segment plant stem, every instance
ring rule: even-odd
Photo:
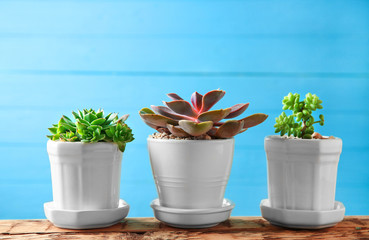
[[[300,136],[304,136],[306,128],[307,128],[306,123],[306,121],[303,121],[303,126],[301,130],[302,135]]]

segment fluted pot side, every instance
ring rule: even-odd
[[[233,160],[234,146],[234,139],[210,140],[176,140],[156,139],[148,138],[148,147],[153,174],[159,196],[160,204],[165,207],[190,209],[216,207],[221,207],[224,198],[224,194],[229,177]]]
[[[265,139],[265,149],[267,157],[268,169],[268,191],[269,199],[273,208],[278,208],[300,210],[330,210],[334,209],[337,170],[339,159],[342,149],[342,140],[338,138],[321,140],[317,139],[287,139],[276,136],[270,136]]]
[[[113,209],[118,207],[120,191],[120,183],[121,169],[122,153],[118,148],[116,144],[110,143],[57,142],[49,140],[47,144],[47,149],[49,156],[51,168],[53,195],[53,200],[56,208],[68,210],[85,210],[108,209]]]

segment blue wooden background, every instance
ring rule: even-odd
[[[133,128],[136,140],[128,145],[123,157],[121,195],[131,206],[130,217],[154,216],[148,204],[157,196],[146,149],[146,139],[153,131],[139,119],[138,110],[143,107],[161,104],[161,100],[167,100],[165,93],[176,92],[187,99],[195,89],[202,93],[219,87],[227,92],[219,107],[227,107],[237,103],[251,102],[247,113],[265,112],[270,116],[266,122],[236,137],[236,153],[226,196],[237,203],[232,215],[260,215],[259,206],[260,200],[267,197],[266,160],[263,145],[264,137],[273,133],[274,118],[281,113],[281,98],[289,92],[316,93],[323,101],[326,126],[317,128],[322,134],[337,136],[343,138],[343,151],[339,165],[336,198],[345,204],[348,215],[369,215],[369,99],[369,1],[362,0],[348,1],[236,0],[144,1],[60,0],[54,1],[32,0],[28,1],[11,0],[0,3],[0,219],[44,218],[43,203],[52,200],[50,170],[46,148],[47,128],[63,114],[68,114],[73,110],[93,107],[131,115],[127,122]]]

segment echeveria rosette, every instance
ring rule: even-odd
[[[78,141],[86,143],[103,142],[112,142],[116,143],[121,151],[124,152],[126,143],[134,140],[132,131],[125,122],[129,115],[124,115],[120,119],[116,113],[111,113],[104,117],[104,111],[99,109],[98,111],[90,109],[82,109],[84,110],[72,113],[76,121],[74,122],[64,114],[57,124],[53,124],[53,127],[49,128],[52,135],[46,136],[50,139],[55,141],[59,140],[61,141],[74,142]]]
[[[324,118],[323,114],[319,115],[319,121],[315,121],[314,117],[312,115],[313,111],[318,109],[322,109],[322,100],[319,99],[317,95],[310,93],[306,94],[304,101],[300,101],[300,95],[297,93],[294,94],[290,93],[282,99],[283,110],[290,110],[294,113],[288,117],[284,111],[280,116],[276,118],[275,133],[280,132],[281,137],[286,134],[290,137],[292,135],[299,138],[307,139],[311,139],[314,132],[314,128],[313,124],[319,123],[322,127],[324,124]]]
[[[225,109],[210,110],[226,93],[222,90],[213,90],[204,95],[194,92],[191,97],[191,103],[182,99],[179,95],[172,93],[166,94],[173,100],[168,102],[163,102],[165,106],[156,106],[152,105],[151,108],[144,108],[139,111],[142,120],[149,126],[160,132],[165,132],[173,135],[177,137],[195,137],[204,136],[208,138],[230,138],[244,131],[265,121],[268,115],[262,113],[258,113],[239,120],[230,120],[222,121],[222,120],[236,117],[242,114],[248,107],[250,103],[238,104]]]

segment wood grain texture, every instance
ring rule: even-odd
[[[0,220],[0,239],[148,239],[146,240],[154,239],[369,239],[369,216],[350,216],[345,218],[342,222],[333,227],[319,230],[297,230],[281,228],[271,225],[261,217],[234,217],[212,228],[200,229],[190,229],[186,230],[169,227],[153,218],[129,218],[120,223],[108,228],[85,230],[73,230],[63,229],[53,226],[48,220]]]

